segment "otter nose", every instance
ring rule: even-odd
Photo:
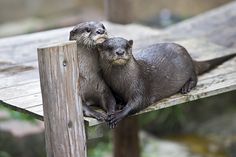
[[[97,29],[96,32],[98,34],[104,34],[105,32],[105,30],[103,29]]]
[[[116,54],[119,56],[123,55],[125,52],[124,50],[118,50],[120,51],[116,51]]]

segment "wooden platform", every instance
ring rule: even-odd
[[[137,25],[128,25],[126,26],[116,25],[105,22],[106,27],[113,36],[121,36],[130,39],[134,39],[134,44],[135,48],[146,46],[153,43],[167,41],[174,41],[186,47],[190,54],[195,59],[203,60],[221,56],[232,53],[236,53],[236,2],[233,2],[223,7],[206,13],[161,31]],[[70,27],[51,31],[42,32],[14,37],[10,38],[0,39],[0,104],[18,111],[27,113],[33,115],[37,118],[43,120],[43,112],[39,78],[37,56],[37,48],[50,43],[67,41]],[[220,66],[216,69],[200,77],[197,87],[187,95],[178,94],[163,100],[158,103],[153,105],[141,112],[148,112],[159,109],[202,98],[234,90],[236,90],[236,57]],[[93,125],[97,124],[97,121],[91,118],[85,119],[91,123],[88,124]]]

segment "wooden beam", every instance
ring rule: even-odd
[[[59,44],[57,44],[41,48],[38,49],[38,55],[40,78],[42,94],[44,115],[46,145],[47,157],[87,157],[86,148],[86,140],[83,116],[81,101],[80,97],[78,95],[78,80],[79,76],[78,61],[77,49],[76,42],[70,42],[72,41]]]
[[[136,117],[132,117],[126,118],[127,119],[121,121],[118,126],[114,131],[113,133],[114,141],[114,157],[140,157],[140,149],[138,132],[139,128],[139,124],[138,122],[137,115]]]

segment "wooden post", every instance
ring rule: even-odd
[[[133,20],[132,4],[132,0],[105,0],[105,12],[107,19],[108,20],[112,22],[124,24],[131,23]]]
[[[81,101],[80,97],[78,95],[78,80],[79,76],[78,63],[77,49],[76,42],[72,41],[68,41],[68,42],[60,44],[50,46],[38,49],[38,53],[39,69],[41,86],[43,102],[44,116],[45,129],[46,145],[47,157],[87,157],[86,148],[86,140],[84,124]]]
[[[137,116],[133,117],[130,117],[120,122],[118,126],[114,131],[113,133],[114,135],[114,157],[140,157],[140,153],[139,142],[138,133],[139,127],[138,123]]]

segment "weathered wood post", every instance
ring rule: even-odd
[[[78,61],[77,49],[76,42],[72,41],[69,41],[61,44],[57,44],[41,48],[38,49],[38,53],[39,69],[41,86],[43,102],[44,116],[45,129],[46,145],[47,157],[87,157],[86,148],[86,140],[84,124],[81,101],[78,95],[78,80],[79,76]]]
[[[120,122],[117,128],[114,129],[114,157],[139,157],[140,155],[140,151],[138,133],[139,127],[138,123],[137,116],[135,117],[130,117]]]

